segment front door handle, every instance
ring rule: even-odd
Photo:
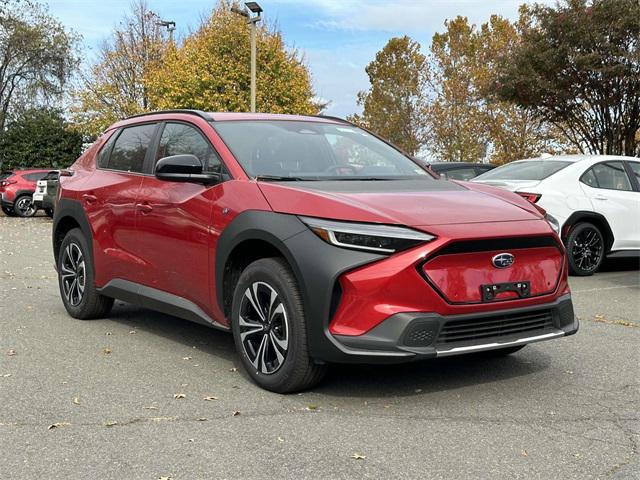
[[[153,208],[151,205],[144,203],[140,203],[136,205],[136,208],[144,214],[148,214],[148,213],[152,212]]]
[[[86,204],[93,204],[97,201],[97,197],[95,195],[89,194],[83,194],[82,197]]]

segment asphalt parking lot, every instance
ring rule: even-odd
[[[339,478],[640,479],[640,275],[637,261],[619,261],[593,277],[571,279],[576,311],[582,323],[577,336],[530,346],[508,358],[461,357],[397,366],[337,366],[319,387],[305,394],[284,396],[266,392],[252,385],[241,371],[229,334],[118,302],[109,319],[83,322],[68,317],[60,301],[50,246],[51,221],[43,217],[28,219],[0,217],[0,479],[128,479],[277,478],[320,479]]]

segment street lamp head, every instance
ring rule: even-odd
[[[235,5],[234,4],[231,8],[231,10],[232,12],[247,18],[249,18],[249,14],[246,10],[242,9],[241,9]]]
[[[257,2],[245,2],[245,5],[251,12],[255,14],[259,14],[263,12],[263,10]]]

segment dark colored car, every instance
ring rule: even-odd
[[[33,202],[37,208],[42,209],[49,217],[53,217],[57,197],[59,181],[59,176],[60,174],[58,170],[49,171],[46,176],[37,182],[36,191],[33,196]]]
[[[567,278],[567,261],[564,246],[538,208],[518,195],[491,187],[438,180],[387,142],[343,120],[322,117],[171,111],[129,118],[114,125],[60,179],[60,198],[54,215],[53,244],[62,301],[70,316],[81,319],[107,316],[116,298],[232,332],[240,359],[249,376],[261,387],[280,393],[309,388],[320,380],[330,362],[393,363],[483,351],[501,355],[515,352],[527,344],[574,334],[577,330]]]
[[[2,210],[6,215],[11,216],[30,217],[36,214],[37,208],[33,203],[32,197],[35,192],[37,181],[43,178],[49,171],[45,170],[29,169],[31,170],[17,170],[9,174],[4,179],[0,180],[0,186],[1,206]]]
[[[456,162],[431,162],[426,165],[441,177],[446,179],[467,181],[496,167],[495,165],[480,163]]]

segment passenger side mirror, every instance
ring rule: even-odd
[[[212,184],[219,182],[221,179],[221,175],[217,173],[203,173],[203,165],[200,159],[194,155],[187,154],[165,157],[159,160],[156,165],[155,174],[156,178],[167,181]]]

